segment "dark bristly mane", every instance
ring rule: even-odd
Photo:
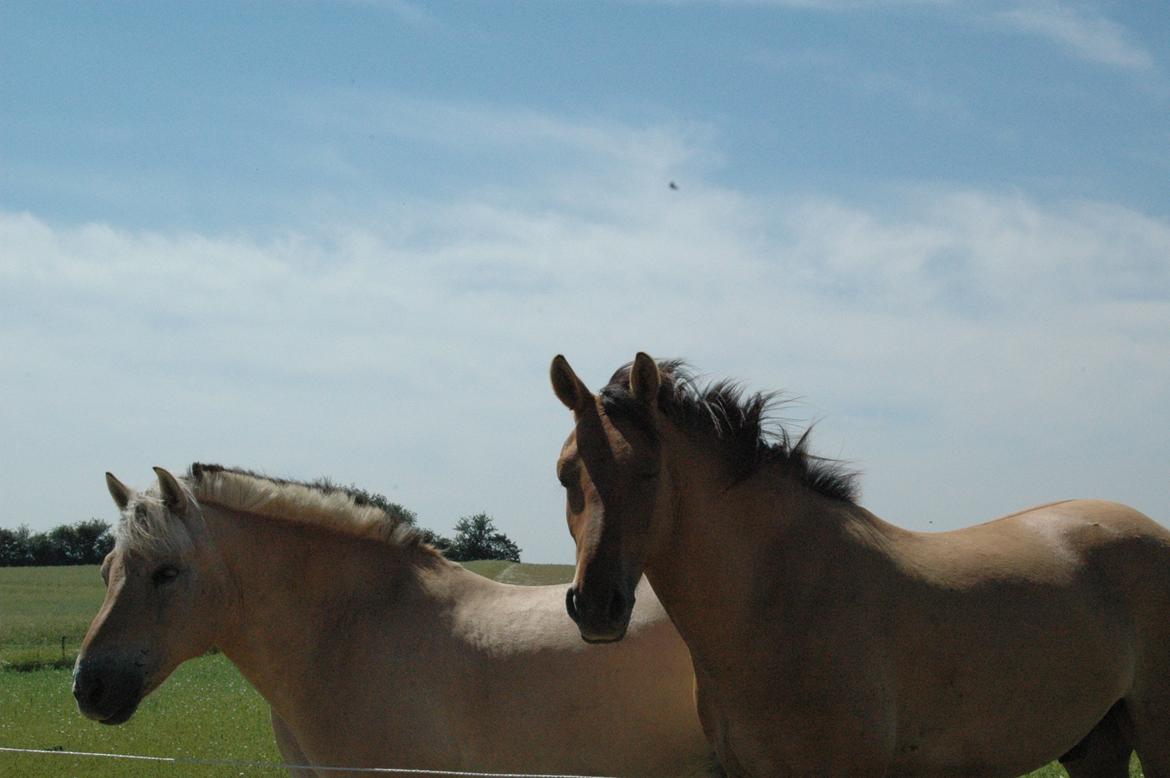
[[[364,537],[376,538],[404,547],[417,547],[437,557],[439,553],[428,545],[409,517],[394,509],[393,505],[371,499],[368,492],[339,485],[327,479],[305,482],[277,478],[238,468],[230,468],[215,464],[193,463],[186,479],[196,498],[236,509],[305,524],[312,524]]]
[[[694,377],[681,360],[661,360],[658,364],[662,380],[658,396],[658,409],[685,430],[710,437],[721,445],[737,479],[742,480],[767,465],[778,464],[805,486],[829,498],[856,503],[858,475],[839,462],[815,456],[807,450],[811,426],[794,441],[788,431],[769,415],[778,403],[776,394],[755,393],[748,395],[739,384],[725,379],[699,388]],[[643,406],[629,392],[631,362],[617,370],[600,394],[606,414],[628,418],[651,432],[653,428]]]

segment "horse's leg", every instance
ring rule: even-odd
[[[285,722],[278,715],[274,710],[270,710],[270,716],[276,743],[286,765],[308,765],[308,761]],[[316,778],[316,772],[307,766],[303,769],[290,768],[289,772],[292,778]]]
[[[1127,706],[1134,733],[1134,745],[1142,765],[1144,775],[1148,778],[1170,778],[1170,690],[1156,699],[1127,701]]]
[[[1124,704],[1119,702],[1113,706],[1102,720],[1072,749],[1059,759],[1071,778],[1126,778],[1133,748],[1126,727]]]

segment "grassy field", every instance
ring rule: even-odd
[[[183,664],[157,692],[146,698],[133,720],[119,727],[108,727],[89,721],[78,714],[70,692],[71,671],[66,669],[0,673],[0,745],[14,747],[272,763],[280,761],[269,726],[267,705],[222,656],[213,655]],[[253,768],[180,765],[104,760],[65,756],[0,754],[0,775],[40,777],[71,776],[204,776],[217,778],[247,774],[280,775],[280,771]]]
[[[253,763],[279,763],[268,720],[267,705],[222,655],[212,655],[184,664],[148,699],[130,722],[118,727],[104,727],[78,715],[70,691],[72,662],[89,623],[99,607],[104,589],[96,566],[52,568],[0,568],[0,747],[134,754],[196,760],[236,761],[241,764],[219,766],[117,761],[68,756],[0,754],[0,776],[51,778],[62,776],[122,777],[185,776],[220,778],[285,774]],[[573,574],[571,565],[534,565],[487,561],[466,564],[475,572],[503,582],[526,585],[567,583]],[[1027,776],[1033,778],[1064,776],[1064,772],[1056,763]],[[1130,777],[1143,775],[1135,759]]]
[[[70,666],[88,626],[103,598],[105,588],[96,565],[71,567],[21,568],[0,568],[0,669],[27,669],[52,664]]]
[[[526,564],[495,560],[486,560],[465,563],[465,567],[484,576],[503,583],[523,585],[567,584],[572,580],[574,569],[572,565]]]

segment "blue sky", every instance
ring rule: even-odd
[[[1083,495],[1118,499],[1170,521],[1170,139],[1170,9],[1156,3],[873,1],[412,3],[287,1],[201,4],[7,2],[0,6],[0,427],[0,525],[41,527],[113,513],[100,476],[108,468],[128,483],[146,485],[152,466],[215,460],[291,477],[327,476],[388,494],[442,532],[464,514],[487,509],[535,562],[571,559],[552,462],[570,421],[547,387],[548,360],[563,351],[595,389],[638,349],[801,398],[788,411],[796,426],[817,418],[817,450],[863,469],[863,504],[894,522],[921,529],[948,529],[1049,499]]]

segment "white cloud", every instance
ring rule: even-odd
[[[727,6],[750,6],[773,7],[822,11],[853,11],[905,6],[946,6],[954,4],[954,0],[655,0],[661,4],[674,5],[686,5],[700,3],[711,3]]]
[[[108,468],[130,483],[142,483],[154,463],[177,467],[201,458],[302,478],[326,475],[384,493],[418,511],[424,523],[446,531],[460,515],[487,509],[534,561],[570,558],[559,490],[550,470],[569,421],[547,387],[547,361],[563,351],[594,388],[640,348],[660,356],[684,356],[713,376],[741,376],[760,389],[787,388],[809,399],[794,415],[822,417],[819,450],[854,460],[866,470],[866,504],[892,520],[919,526],[951,526],[1068,493],[1120,498],[1151,511],[1170,503],[1170,481],[1153,473],[1170,414],[1170,223],[1116,205],[1086,202],[1042,202],[1015,192],[938,190],[893,194],[881,205],[804,197],[784,201],[712,186],[701,171],[719,156],[684,130],[573,124],[531,115],[468,111],[454,136],[482,134],[561,161],[535,186],[371,205],[371,210],[267,238],[126,230],[110,224],[55,225],[29,214],[0,213],[0,381],[7,389],[0,417],[8,441],[0,456],[0,488],[9,497],[0,524],[48,525],[108,513],[101,473]]]
[[[1012,0],[1003,10],[991,10],[957,3],[952,0],[661,0],[662,4],[671,5],[709,4],[727,6],[750,6],[837,13],[886,11],[902,8],[934,8],[944,10],[952,19],[971,18],[991,18],[1015,31],[1041,36],[1061,45],[1076,57],[1089,61],[1130,70],[1147,71],[1154,67],[1155,59],[1150,52],[1134,41],[1128,30],[1099,11],[1091,3],[1062,0]],[[896,77],[878,74],[859,85],[864,89],[910,99],[912,103],[924,99],[937,100],[930,92]]]
[[[1017,30],[1046,37],[1062,45],[1077,57],[1093,62],[1131,70],[1149,70],[1154,66],[1154,60],[1150,53],[1132,40],[1125,28],[1089,7],[1056,0],[1032,0],[1019,3],[1013,8],[997,13],[998,18]]]
[[[708,168],[719,163],[721,156],[712,144],[712,129],[697,122],[659,123],[637,126],[588,115],[568,119],[524,108],[500,107],[480,102],[413,98],[402,94],[337,89],[314,92],[293,106],[293,120],[327,131],[330,137],[378,137],[383,144],[404,141],[416,145],[473,151],[480,157],[503,154],[517,166],[555,172],[558,179],[601,166],[606,175],[620,168],[628,178],[632,170],[659,174],[683,164]]]
[[[758,51],[748,55],[749,62],[771,70],[792,73],[799,78],[813,77],[832,89],[883,102],[892,101],[921,113],[952,119],[970,120],[971,108],[965,100],[954,94],[938,90],[919,77],[906,77],[881,68],[881,63],[869,60],[858,61],[856,55],[829,49],[785,50]]]

